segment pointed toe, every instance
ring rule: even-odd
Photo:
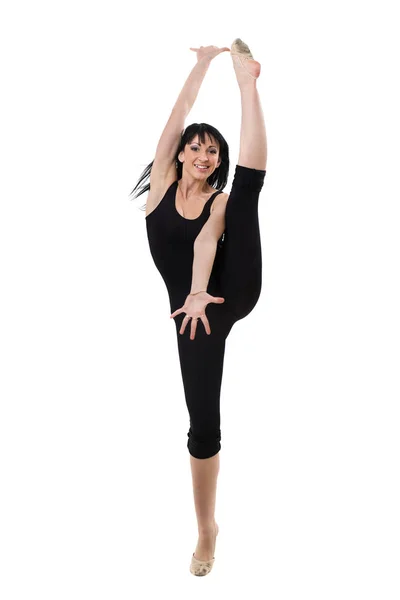
[[[231,47],[231,51],[236,54],[239,54],[243,56],[243,58],[247,58],[254,59],[248,45],[239,38],[236,38],[232,44]]]

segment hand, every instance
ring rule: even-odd
[[[210,59],[210,60],[216,57],[216,56],[222,52],[226,51],[230,52],[230,48],[227,47],[219,48],[216,46],[202,46],[199,48],[190,48],[190,50],[195,51],[197,54],[197,61],[200,61],[202,58],[206,57]]]
[[[201,292],[194,295],[188,295],[183,306],[171,314],[170,319],[185,311],[186,315],[182,321],[182,325],[179,333],[183,335],[187,324],[192,317],[190,339],[194,340],[197,326],[197,319],[201,318],[207,334],[211,333],[209,322],[205,314],[205,308],[208,303],[223,303],[226,299],[219,297],[214,297],[206,292]]]

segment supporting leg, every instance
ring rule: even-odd
[[[202,327],[198,327],[195,339],[191,341],[186,331],[184,336],[179,334],[183,315],[178,315],[175,319],[179,355],[186,402],[190,417],[190,426],[187,445],[189,452],[192,476],[194,500],[198,529],[198,541],[195,553],[195,558],[202,561],[207,561],[213,558],[218,527],[215,521],[215,514],[217,479],[219,471],[219,451],[221,447],[220,412],[220,395],[222,379],[226,336],[231,326],[231,315],[226,314],[224,305],[210,304],[207,308],[207,314],[213,331],[209,336]],[[182,297],[171,302],[171,307],[182,305]]]
[[[219,453],[207,459],[200,459],[190,456],[190,462],[191,466],[195,507],[197,516],[199,537],[194,555],[196,559],[203,561],[211,560],[214,556],[216,543],[216,537],[218,533],[218,527],[215,520],[215,512],[217,481],[220,466]]]
[[[215,513],[217,482],[220,464],[219,452],[211,458],[205,459],[198,459],[190,455],[190,461],[192,476],[194,499],[195,507],[197,518],[199,535],[210,532],[214,533]]]

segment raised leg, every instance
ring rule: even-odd
[[[247,45],[238,38],[232,45],[232,60],[241,94],[242,114],[239,158],[231,191],[227,205],[225,235],[221,254],[220,283],[220,295],[224,297],[227,306],[238,319],[244,318],[254,307],[260,295],[262,280],[262,259],[258,212],[258,201],[266,173],[267,145],[265,126],[259,95],[256,86],[261,67],[260,63],[254,60]]]
[[[227,204],[225,220],[225,235],[219,258],[219,294],[225,298],[226,309],[234,315],[237,321],[248,315],[255,306],[261,293],[262,277],[262,254],[258,212],[258,202],[266,171],[237,165],[231,191]]]
[[[240,40],[236,40],[232,45],[232,53],[231,55],[236,76],[240,90],[242,111],[240,142],[240,148],[238,164],[244,166],[256,169],[265,170],[267,159],[267,144],[265,123],[259,95],[257,88],[257,78],[260,73],[261,67],[260,63],[250,58],[251,54],[247,45]]]
[[[256,87],[256,81],[246,83],[240,87],[242,110],[241,128],[240,143],[240,149],[238,163],[240,165],[262,170],[266,170],[267,154],[267,145],[265,125],[258,91]]]

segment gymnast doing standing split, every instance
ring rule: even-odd
[[[187,445],[189,453],[199,537],[196,549],[191,558],[190,571],[195,575],[204,576],[212,570],[218,527],[215,518],[216,491],[221,443],[220,416],[220,397],[226,340],[234,323],[248,315],[256,305],[261,292],[262,276],[262,258],[258,211],[258,200],[266,176],[267,146],[265,124],[257,86],[261,65],[253,57],[247,45],[238,37],[230,48],[211,46],[190,49],[197,54],[197,62],[187,78],[159,140],[154,160],[146,167],[132,192],[136,197],[149,190],[146,203],[146,228],[151,255],[168,291],[171,313],[175,323],[178,352],[185,398],[190,420]],[[226,50],[230,53],[240,92],[242,113],[239,156],[230,194],[223,192],[229,173],[229,150],[227,142],[216,128],[206,123],[193,123],[185,128],[185,121],[194,103],[211,61]],[[150,184],[144,184],[150,175]]]

